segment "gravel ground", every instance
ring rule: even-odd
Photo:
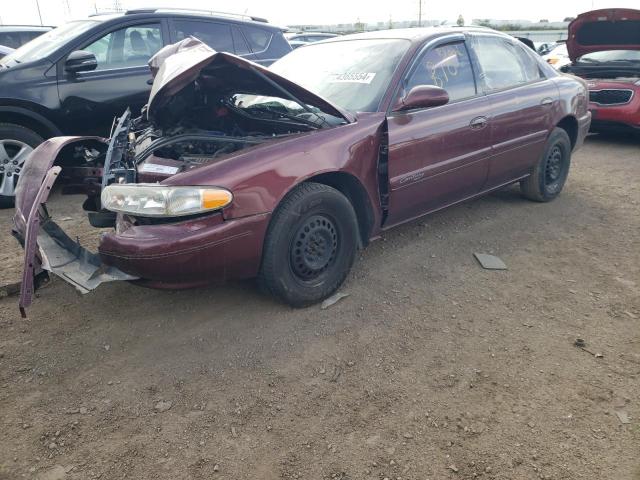
[[[576,155],[565,192],[551,205],[525,202],[514,187],[392,230],[363,251],[342,291],[350,295],[324,311],[318,306],[295,311],[260,294],[252,282],[180,292],[161,292],[119,284],[104,285],[92,294],[80,296],[60,280],[42,289],[26,321],[19,318],[15,297],[0,299],[0,480],[33,479],[379,479],[640,479],[640,140],[592,137]],[[51,208],[63,225],[91,244],[96,234],[87,230],[72,197],[56,197]],[[3,283],[17,278],[21,253],[8,234],[10,211],[0,211]],[[506,271],[481,270],[472,252],[497,254],[509,267]],[[577,337],[586,340],[585,350],[573,346]]]

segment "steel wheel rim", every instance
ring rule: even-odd
[[[0,196],[10,197],[15,195],[15,187],[20,174],[24,165],[25,160],[33,150],[31,146],[21,141],[10,139],[2,139],[0,142]]]
[[[551,185],[560,180],[563,171],[564,157],[562,149],[559,145],[554,145],[547,157],[547,160],[545,166],[545,185]]]
[[[290,264],[291,270],[295,276],[304,281],[313,281],[325,272],[334,263],[337,256],[339,236],[334,221],[325,215],[315,215],[308,218],[304,222],[293,235],[290,251]]]

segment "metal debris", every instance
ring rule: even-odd
[[[499,258],[495,256],[487,254],[479,253],[475,253],[473,254],[480,264],[484,269],[495,270],[507,270],[506,264]]]
[[[625,411],[615,411],[615,414],[619,420],[621,424],[630,424],[631,422],[630,418],[627,412]]]
[[[594,352],[586,348],[586,344],[585,340],[581,338],[577,338],[574,342],[574,346],[592,355],[596,358],[603,358],[603,354],[598,352]]]
[[[324,300],[321,305],[321,309],[326,309],[332,306],[342,299],[349,296],[349,293],[338,292],[336,293],[330,297]]]

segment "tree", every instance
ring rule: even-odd
[[[390,14],[388,24],[388,29],[393,29],[393,24],[392,17]]]
[[[460,26],[464,26],[465,24],[465,22],[463,16],[460,14],[458,17],[457,21],[457,25]]]
[[[565,17],[563,20],[563,22],[570,22],[574,20],[576,18],[574,17]]]
[[[543,19],[539,20],[539,23],[549,23],[549,20],[547,19]]]

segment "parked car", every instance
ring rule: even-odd
[[[292,41],[304,43],[311,43],[337,37],[339,35],[333,33],[313,32],[299,32],[295,33],[289,32],[285,34],[285,38],[291,43]]]
[[[557,44],[557,42],[534,42],[534,44],[535,48],[539,55],[543,56],[549,53]]]
[[[293,33],[285,33],[285,37],[289,42],[293,50],[300,47],[305,46],[311,43],[337,37],[338,35],[329,33],[315,32],[303,32]]]
[[[146,102],[151,88],[151,78],[147,62],[163,46],[191,36],[197,37],[216,50],[230,52],[263,65],[268,65],[291,50],[280,28],[248,17],[162,9],[139,9],[120,14],[98,15],[85,20],[70,22],[41,36],[0,60],[0,145],[4,145],[3,154],[9,166],[0,172],[0,206],[12,206],[15,186],[24,160],[31,150],[47,138],[62,135],[94,135],[108,136],[115,117],[128,107],[137,113]]]
[[[0,45],[14,49],[18,48],[52,29],[54,27],[46,26],[38,26],[18,25],[14,26],[8,25],[0,25]]]
[[[587,80],[590,102],[589,107],[593,116],[592,131],[621,130],[640,132],[640,35],[640,10],[622,9],[606,9],[583,13],[570,23],[567,47],[571,63],[560,70],[582,77]]]
[[[543,59],[557,70],[566,65],[570,63],[569,55],[567,50],[567,46],[565,42],[557,44],[551,51],[542,57]]]
[[[125,112],[110,139],[57,137],[38,147],[28,159],[17,192],[14,234],[25,247],[25,267],[20,307],[28,307],[41,269],[52,271],[85,293],[105,281],[128,280],[157,288],[182,288],[230,279],[257,277],[265,289],[296,308],[320,301],[339,289],[355,259],[357,250],[396,225],[519,181],[526,198],[540,202],[552,201],[561,191],[568,175],[572,151],[581,145],[591,123],[585,81],[558,73],[513,37],[486,29],[443,27],[371,32],[316,43],[290,53],[267,69],[238,57],[213,51],[193,38],[165,48],[150,61],[155,77],[145,116],[133,121]],[[89,252],[66,235],[42,207],[57,176],[68,178],[66,191],[87,194],[84,205],[94,226],[115,228],[101,236],[97,254]]]
[[[12,52],[14,51],[14,49],[9,47],[6,47],[2,45],[0,45],[0,59]]]

